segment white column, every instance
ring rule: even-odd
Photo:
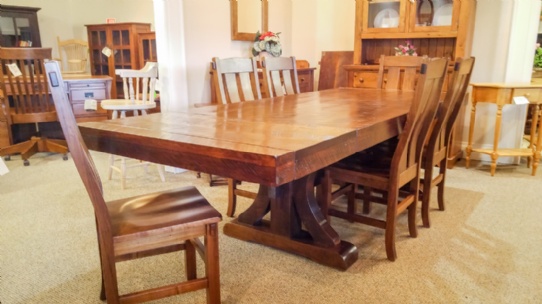
[[[160,92],[160,104],[162,112],[169,112],[187,108],[189,104],[187,88],[187,72],[185,44],[183,0],[153,0],[154,6],[154,15],[157,49],[157,53],[159,60],[159,75],[161,91]]]

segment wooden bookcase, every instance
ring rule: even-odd
[[[41,41],[37,13],[41,8],[1,5],[0,3],[0,18],[2,21],[0,25],[0,47],[41,47]]]
[[[104,24],[86,25],[88,37],[90,58],[91,75],[108,75],[115,80],[111,89],[111,98],[122,98],[122,82],[120,78],[116,76],[115,69],[138,69],[142,67],[139,60],[138,34],[144,32],[150,32],[150,23],[114,23],[110,24]]]
[[[147,61],[158,62],[157,52],[156,47],[156,41],[155,32],[147,32],[145,33],[138,33],[139,62],[140,66],[143,67]]]

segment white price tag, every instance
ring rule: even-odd
[[[528,99],[526,97],[522,96],[515,96],[517,97],[513,97],[513,103],[517,105],[529,104],[530,103]]]
[[[22,75],[22,74],[19,68],[16,64],[17,63],[13,63],[9,64],[6,64],[7,68],[9,69],[11,73],[14,77],[18,77]]]
[[[112,54],[112,50],[106,46],[106,48],[105,46],[102,50],[102,52],[105,56],[110,57]]]
[[[87,111],[96,111],[97,109],[97,101],[93,99],[88,99],[84,101],[84,109]]]

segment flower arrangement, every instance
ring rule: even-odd
[[[533,67],[538,68],[542,68],[542,48],[539,43],[537,43],[535,49],[535,54],[534,58]]]
[[[280,32],[276,33],[268,31],[268,32],[261,33],[258,31],[255,38],[252,49],[252,55],[256,56],[265,51],[275,57],[279,57],[282,53],[282,49],[279,36]]]
[[[395,52],[395,56],[417,56],[416,48],[411,44],[410,40],[407,40],[405,45],[400,45],[394,48]]]

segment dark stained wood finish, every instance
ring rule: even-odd
[[[372,167],[381,159],[383,155],[377,155],[366,157],[366,153],[358,153],[326,168],[321,185],[321,205],[325,214],[336,216],[355,222],[361,223],[380,228],[385,229],[385,246],[388,259],[394,261],[397,257],[395,245],[395,228],[398,216],[405,211],[408,213],[408,226],[411,237],[417,237],[416,217],[419,188],[420,161],[424,143],[436,112],[446,72],[447,59],[431,60],[425,59],[421,67],[414,99],[399,138],[392,157],[389,162],[376,168]],[[335,208],[332,204],[332,182],[339,185],[351,184],[356,186],[350,188],[351,192],[348,196],[348,204],[346,212],[341,208]],[[365,206],[373,202],[386,204],[386,215],[382,218],[377,218],[368,213],[368,208],[364,207],[362,212],[357,212],[357,206],[355,200],[358,185],[363,185],[361,197]]]
[[[212,207],[196,188],[191,186],[148,194],[106,202],[103,195],[103,190],[100,178],[92,159],[78,129],[75,118],[62,83],[58,62],[50,61],[46,63],[47,74],[53,79],[54,72],[60,85],[55,86],[50,83],[50,87],[64,134],[68,143],[72,157],[84,185],[88,193],[95,212],[102,277],[102,285],[101,300],[107,299],[107,303],[138,303],[153,300],[199,289],[207,289],[207,303],[220,303],[218,232],[217,226],[221,219],[220,213]],[[171,252],[185,249],[186,281],[136,292],[119,295],[116,263],[122,261]],[[205,276],[197,279],[195,249],[205,261]],[[199,237],[204,237],[204,245],[199,241]]]
[[[455,121],[460,111],[461,106],[466,94],[475,60],[472,57],[464,60],[460,58],[456,61],[451,84],[444,100],[439,106],[439,110],[436,115],[432,130],[427,143],[422,166],[424,169],[424,175],[422,181],[422,187],[423,191],[422,200],[422,219],[424,227],[430,227],[429,208],[432,187],[437,187],[437,194],[439,210],[445,210],[444,200],[445,180],[446,176],[449,147],[451,143],[451,137]],[[438,174],[434,175],[433,171],[438,165]]]
[[[234,221],[226,225],[224,231],[227,235],[277,248],[298,254],[323,264],[342,269],[348,268],[357,258],[357,249],[352,244],[342,241],[323,216],[315,200],[313,190],[315,172],[345,157],[397,135],[396,119],[407,114],[413,92],[387,92],[379,90],[333,89],[248,102],[189,109],[176,113],[160,113],[118,120],[82,123],[80,129],[90,149],[111,153],[261,184],[261,188],[253,205]],[[270,221],[264,221],[263,216],[270,212]]]

